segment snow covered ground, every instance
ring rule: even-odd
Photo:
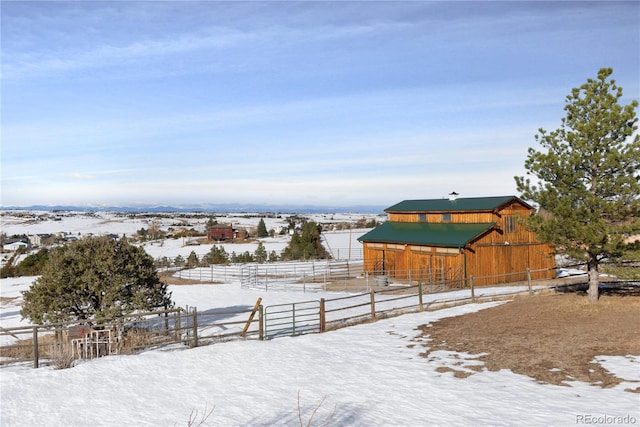
[[[124,234],[133,235],[141,228],[147,228],[152,221],[158,222],[162,229],[184,227],[204,231],[206,224],[210,217],[214,217],[219,223],[232,224],[237,227],[256,227],[260,219],[264,220],[267,230],[274,229],[287,224],[288,217],[297,216],[292,214],[270,215],[256,213],[234,214],[222,214],[218,213],[208,214],[201,213],[187,214],[181,213],[161,214],[157,216],[140,214],[130,214],[114,212],[61,212],[7,210],[1,211],[2,231],[9,236],[17,234],[26,234],[65,233],[79,235],[91,234],[98,235],[113,233],[120,235]],[[363,218],[368,220],[375,219],[382,222],[385,218],[377,214],[365,214],[309,214],[299,215],[315,222],[325,224],[329,230],[332,225],[343,223],[354,223]]]
[[[2,232],[9,237],[16,235],[59,234],[77,237],[109,234],[135,236],[137,231],[143,228],[148,229],[152,221],[157,222],[162,230],[186,228],[204,232],[209,216],[202,214],[166,214],[154,218],[141,215],[130,215],[113,212],[60,212],[30,211],[2,211]],[[335,259],[362,259],[362,245],[356,239],[371,229],[331,230],[336,224],[345,223],[354,224],[361,218],[383,220],[378,214],[346,214],[309,214],[304,216],[310,220],[323,225],[327,231],[323,235],[323,243]],[[165,257],[174,258],[179,255],[186,259],[193,250],[199,258],[208,253],[213,245],[222,246],[228,254],[235,252],[239,254],[246,252],[254,253],[258,245],[258,241],[251,241],[244,243],[216,243],[193,245],[185,238],[146,241],[142,246],[154,259]],[[257,227],[260,219],[264,219],[267,230],[276,230],[288,224],[287,220],[291,215],[285,214],[274,217],[264,216],[254,213],[245,214],[215,214],[215,219],[219,222],[249,229]],[[288,244],[290,236],[276,236],[272,238],[259,238],[268,253],[275,251],[278,255]],[[9,259],[6,253],[2,259]]]
[[[234,341],[190,349],[175,346],[134,355],[111,356],[83,362],[71,369],[57,370],[50,367],[8,366],[0,368],[0,426],[182,426],[193,425],[223,426],[305,426],[313,415],[313,425],[350,426],[511,426],[640,425],[639,395],[624,391],[640,382],[640,355],[597,357],[594,361],[627,382],[608,389],[575,381],[565,387],[538,383],[533,379],[504,370],[497,372],[481,371],[463,379],[454,377],[452,372],[438,372],[442,367],[478,364],[477,355],[434,350],[427,359],[421,355],[430,344],[417,327],[440,319],[488,308],[500,303],[495,302],[406,315],[320,334],[278,338],[266,341]],[[177,306],[196,305],[201,310],[253,304],[260,295],[265,305],[299,301],[306,298],[304,294],[247,290],[232,283],[223,285],[171,286]],[[0,297],[14,299],[0,306],[0,327],[20,325],[19,310],[20,292],[30,285],[32,278],[2,279]],[[124,230],[112,222],[108,232],[121,234]],[[14,224],[8,233],[17,234],[21,228]],[[313,299],[340,294],[316,294]]]
[[[298,397],[304,426],[318,405],[323,402],[314,420],[337,426],[422,426],[433,425],[550,426],[575,425],[578,416],[630,416],[638,423],[638,395],[624,391],[627,382],[608,390],[576,381],[569,387],[539,384],[533,379],[504,370],[497,372],[482,371],[463,379],[455,378],[452,373],[438,373],[437,367],[476,363],[474,355],[440,351],[432,353],[428,359],[420,355],[429,343],[416,328],[444,317],[462,314],[493,306],[496,302],[407,315],[321,334],[279,338],[267,341],[237,341],[190,349],[157,350],[129,356],[112,356],[84,362],[71,369],[60,370],[14,366],[0,368],[1,426],[186,426],[193,410],[200,416],[213,409],[204,426],[299,426]],[[175,289],[177,301],[184,303],[212,303],[217,307],[236,304],[240,290],[234,293],[224,286],[217,292],[215,286],[183,286]],[[608,370],[630,381],[640,381],[637,357],[602,357],[597,359]],[[281,296],[262,295],[274,301]]]

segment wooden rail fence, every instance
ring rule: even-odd
[[[504,292],[505,286],[494,287],[476,287],[472,278],[468,289],[453,288],[447,291],[420,283],[409,286],[384,286],[351,295],[263,307],[261,298],[254,305],[198,311],[196,307],[179,308],[138,314],[116,319],[94,319],[91,325],[74,322],[6,328],[0,328],[0,338],[4,343],[10,336],[12,343],[0,345],[0,364],[31,361],[36,369],[44,359],[55,365],[56,354],[62,348],[71,353],[72,358],[90,358],[113,354],[128,354],[154,347],[172,345],[185,345],[191,347],[225,341],[243,339],[269,339],[285,335],[296,335],[321,332],[406,313],[438,309],[470,303],[510,298],[517,294],[532,294],[541,288],[549,287],[548,280],[545,285],[534,288],[530,272],[526,270],[527,281],[511,283],[519,286],[512,291]]]

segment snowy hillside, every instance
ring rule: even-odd
[[[550,426],[576,425],[576,416],[583,414],[609,414],[638,416],[638,395],[624,391],[629,382],[607,390],[577,381],[569,387],[539,384],[533,379],[504,370],[499,372],[482,371],[465,379],[455,378],[451,372],[439,374],[438,367],[478,364],[473,355],[436,351],[428,359],[420,355],[429,344],[416,328],[445,316],[452,316],[489,307],[496,302],[408,315],[326,333],[273,339],[269,341],[237,341],[190,349],[150,351],[134,356],[112,356],[85,362],[71,369],[55,370],[51,368],[9,367],[0,368],[1,426],[186,426],[193,410],[200,416],[213,409],[204,426],[299,426],[298,400],[305,425],[318,405],[322,403],[313,425],[351,426],[421,426],[436,425],[459,426]],[[242,292],[208,286],[184,286],[173,289],[179,302],[197,303],[201,307],[219,307],[235,303]],[[604,357],[605,368],[630,381],[640,381],[637,369],[638,358]],[[261,294],[273,301],[281,296]],[[249,302],[256,296],[246,294],[243,298]]]

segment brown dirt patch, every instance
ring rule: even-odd
[[[423,331],[422,337],[427,336],[432,339],[426,345],[431,349],[422,356],[429,357],[430,351],[443,349],[474,354],[488,353],[477,358],[484,362],[487,370],[495,371],[505,369],[534,378],[540,382],[565,385],[564,381],[578,380],[606,387],[611,387],[623,381],[591,361],[598,355],[640,355],[640,297],[602,296],[597,304],[589,303],[587,297],[574,294],[551,294],[531,297],[522,297],[496,307],[460,316],[442,319],[429,325],[423,325],[418,328]],[[469,374],[467,367],[455,376],[462,377]],[[640,393],[640,383],[636,388],[631,391]]]

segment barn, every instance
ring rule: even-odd
[[[209,228],[208,233],[208,241],[217,241],[234,240],[239,241],[246,240],[249,236],[249,234],[245,228],[234,228],[232,224],[215,224]]]
[[[371,274],[428,283],[440,282],[463,287],[467,287],[472,276],[475,285],[485,285],[525,280],[529,269],[531,279],[554,278],[555,258],[551,247],[538,241],[534,233],[526,229],[520,220],[534,212],[534,208],[516,196],[458,198],[456,193],[452,193],[449,198],[402,201],[386,209],[388,220],[362,236],[358,239],[363,245],[365,271]]]
[[[232,224],[216,224],[209,228],[208,235],[208,241],[219,241],[230,240],[234,238],[234,232]]]

